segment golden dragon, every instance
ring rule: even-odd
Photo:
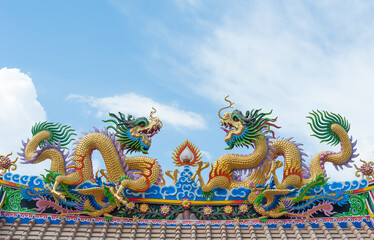
[[[158,117],[154,117],[155,109],[152,110],[149,119],[144,117],[136,118],[130,115],[126,116],[121,113],[117,115],[110,113],[111,119],[104,121],[115,124],[102,131],[97,130],[88,133],[77,142],[72,155],[67,154],[64,149],[72,141],[73,131],[69,126],[45,122],[36,124],[32,129],[33,137],[25,143],[20,155],[24,163],[36,164],[47,159],[51,159],[51,168],[45,180],[53,185],[46,184],[46,188],[52,193],[55,201],[64,200],[67,195],[74,196],[68,192],[74,192],[74,187],[88,181],[95,182],[92,166],[92,152],[97,149],[101,154],[106,166],[106,172],[100,171],[113,186],[109,188],[110,193],[106,193],[113,201],[104,204],[100,199],[104,192],[103,188],[98,187],[87,189],[75,189],[76,194],[91,195],[102,208],[98,209],[90,205],[88,200],[83,208],[91,211],[82,213],[94,216],[104,215],[111,211],[117,206],[127,203],[122,193],[125,188],[140,192],[146,191],[151,185],[160,183],[162,176],[161,168],[155,159],[146,156],[126,157],[124,151],[148,153],[151,143],[151,139],[162,127],[162,123]],[[108,129],[112,129],[114,133],[109,132]],[[70,160],[68,156],[74,156]]]
[[[309,124],[314,132],[313,136],[333,145],[341,144],[341,152],[324,151],[317,154],[313,157],[308,168],[303,158],[304,154],[299,144],[288,139],[275,139],[273,128],[280,128],[274,124],[277,118],[268,118],[271,113],[261,113],[261,109],[248,111],[244,114],[233,107],[233,103],[226,98],[225,99],[230,105],[218,111],[222,128],[226,133],[225,140],[230,150],[234,147],[253,147],[254,151],[248,155],[232,154],[221,155],[212,165],[208,182],[204,183],[201,173],[202,170],[209,167],[209,163],[199,162],[197,170],[191,179],[198,177],[203,193],[211,192],[216,187],[231,189],[240,187],[251,188],[252,191],[248,198],[248,202],[254,205],[256,211],[265,216],[278,217],[285,215],[294,216],[284,211],[285,207],[282,202],[272,209],[265,209],[272,204],[275,195],[284,197],[293,191],[288,188],[294,188],[298,189],[316,180],[318,176],[326,177],[325,162],[332,162],[336,167],[348,166],[356,156],[355,142],[348,135],[349,125],[346,119],[337,114],[318,111],[311,112]],[[283,181],[279,182],[275,170],[283,166],[281,161],[275,159],[280,156],[284,157]],[[268,189],[265,185],[272,174],[276,189]],[[262,198],[269,198],[265,205],[254,204],[256,199],[262,194]],[[234,108],[232,112],[225,112],[221,117],[221,111],[227,108]]]

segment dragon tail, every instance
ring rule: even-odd
[[[332,212],[333,208],[333,204],[336,204],[340,206],[347,203],[349,198],[347,193],[339,192],[334,195],[330,195],[324,194],[317,196],[309,200],[308,200],[304,203],[297,205],[293,205],[292,208],[291,212],[293,213],[311,216],[313,214],[314,214],[319,211],[322,211],[328,216],[335,213]]]
[[[352,159],[358,156],[358,154],[355,154],[356,150],[355,145],[357,144],[348,136],[348,132],[350,129],[350,125],[346,119],[342,117],[338,114],[331,113],[324,111],[312,111],[308,117],[312,121],[308,122],[313,132],[312,136],[314,136],[321,140],[321,142],[325,142],[330,145],[334,146],[340,143],[341,148],[340,152],[324,151],[319,153],[313,157],[310,167],[311,177],[308,181],[312,180],[312,179],[317,177],[317,175],[324,173],[326,177],[325,170],[324,162],[330,162],[334,165],[336,169],[346,167],[353,167],[348,165],[354,161]]]
[[[47,208],[51,208],[58,212],[59,213],[77,213],[81,212],[78,210],[74,210],[74,207],[69,207],[65,206],[61,203],[56,203],[48,198],[41,196],[37,197],[39,198],[34,199],[36,202],[36,207],[32,210],[39,212],[43,212],[47,210]]]
[[[45,140],[51,144],[51,145],[56,144],[60,144],[62,148],[66,148],[67,145],[74,140],[72,136],[76,135],[71,127],[67,125],[62,125],[57,123],[47,122],[42,122],[35,124],[32,128],[32,135],[34,136],[43,131],[46,131],[50,133],[50,137]],[[39,146],[41,147],[46,145],[45,141],[40,141]]]
[[[56,171],[60,172],[64,175],[74,171],[75,170],[71,169],[65,172],[66,167],[74,164],[74,162],[67,160],[70,154],[66,151],[66,146],[74,140],[72,136],[76,135],[71,127],[66,125],[62,125],[57,123],[45,122],[41,122],[36,124],[32,127],[32,131],[33,137],[25,142],[23,142],[23,146],[21,149],[22,152],[17,154],[21,157],[22,163],[27,164],[35,164],[48,159],[52,159],[51,171]]]

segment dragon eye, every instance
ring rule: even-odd
[[[143,127],[148,125],[148,122],[146,120],[142,119],[138,120],[135,124],[135,126],[138,126]]]
[[[240,120],[239,119],[238,116],[235,115],[231,118],[234,119],[232,120],[236,122]]]

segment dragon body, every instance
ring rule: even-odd
[[[75,135],[70,127],[46,122],[37,124],[32,129],[33,137],[24,144],[23,152],[19,154],[24,163],[36,164],[47,159],[51,159],[51,167],[45,179],[47,188],[53,196],[57,203],[61,200],[65,201],[66,197],[72,198],[72,192],[82,196],[91,196],[97,204],[92,205],[92,201],[84,201],[84,209],[90,210],[82,212],[91,216],[99,216],[110,212],[121,204],[126,204],[122,192],[126,187],[135,191],[146,191],[151,185],[160,183],[162,176],[161,168],[155,159],[146,156],[126,157],[123,151],[148,153],[151,143],[150,138],[161,129],[163,123],[156,117],[151,116],[155,113],[151,111],[150,120],[144,117],[138,118],[129,115],[127,119],[123,113],[109,115],[113,118],[105,121],[115,124],[102,131],[96,129],[78,140],[75,144],[74,154],[66,153],[64,148],[72,141],[71,137]],[[104,203],[101,199],[104,193],[102,186],[85,189],[74,189],[74,186],[78,186],[86,181],[95,182],[92,166],[92,153],[95,149],[101,153],[107,171],[101,170],[108,182],[115,186],[108,189],[115,200]],[[108,129],[113,129],[114,133],[109,132]]]
[[[305,154],[298,144],[290,139],[275,139],[273,129],[278,127],[275,123],[277,119],[268,117],[271,113],[262,113],[261,109],[248,111],[244,114],[236,109],[231,112],[225,112],[222,117],[220,113],[223,109],[232,107],[233,103],[226,99],[231,105],[222,109],[218,112],[222,128],[226,132],[225,141],[229,150],[235,147],[253,147],[254,151],[248,155],[232,154],[221,155],[212,165],[208,182],[205,184],[200,172],[210,165],[200,162],[193,178],[198,176],[200,183],[203,192],[210,192],[216,187],[229,189],[243,187],[253,189],[248,198],[249,203],[253,204],[256,211],[260,211],[262,215],[272,217],[279,217],[284,215],[297,216],[285,209],[282,202],[272,205],[274,199],[282,199],[274,196],[286,196],[292,192],[290,189],[298,189],[316,180],[320,176],[326,177],[325,162],[331,162],[338,169],[349,165],[357,155],[355,147],[356,143],[348,135],[349,125],[346,119],[337,114],[318,111],[311,112],[309,124],[314,132],[313,136],[333,145],[341,144],[341,152],[324,151],[315,155],[312,159],[309,168],[306,164],[304,158]],[[263,187],[272,175],[276,189],[267,189]],[[274,171],[284,165],[283,178],[280,183]],[[262,207],[261,202],[267,198],[267,205]],[[284,163],[276,159],[280,156],[284,157]]]

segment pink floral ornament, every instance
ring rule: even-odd
[[[373,167],[369,164],[365,163],[367,164],[363,164],[361,167],[361,172],[365,175],[371,175],[373,172]]]
[[[182,207],[186,209],[190,208],[191,204],[191,201],[189,199],[185,198],[181,200],[181,203]]]
[[[170,207],[164,204],[164,205],[161,206],[160,209],[161,214],[165,216],[169,214],[170,210]]]
[[[229,205],[228,205],[223,208],[223,212],[227,214],[228,215],[232,214],[233,210],[233,207]]]
[[[355,175],[358,177],[367,178],[365,179],[369,180],[369,181],[374,179],[374,163],[372,162],[367,162],[361,159],[359,160],[364,164],[360,167],[356,167],[358,166],[355,164],[354,165],[357,171],[356,171]],[[363,176],[360,176],[361,175]]]
[[[17,162],[18,158],[17,158],[13,161],[10,160],[9,156],[13,154],[11,153],[5,156],[3,155],[0,155],[0,171],[1,169],[0,175],[4,175],[7,172],[13,171],[17,169],[17,165],[15,163]]]
[[[4,156],[5,157],[1,157],[0,160],[0,167],[6,169],[10,167],[11,163],[11,161],[8,157]]]
[[[244,204],[240,204],[238,209],[240,213],[244,214],[248,212],[249,210],[249,209],[248,205]]]
[[[207,206],[203,208],[203,214],[206,216],[211,216],[213,214],[213,210],[211,206]]]
[[[144,203],[139,206],[139,211],[143,213],[147,213],[149,211],[149,207],[148,204]]]
[[[133,202],[127,202],[126,207],[127,210],[133,210],[135,207],[135,203]]]

